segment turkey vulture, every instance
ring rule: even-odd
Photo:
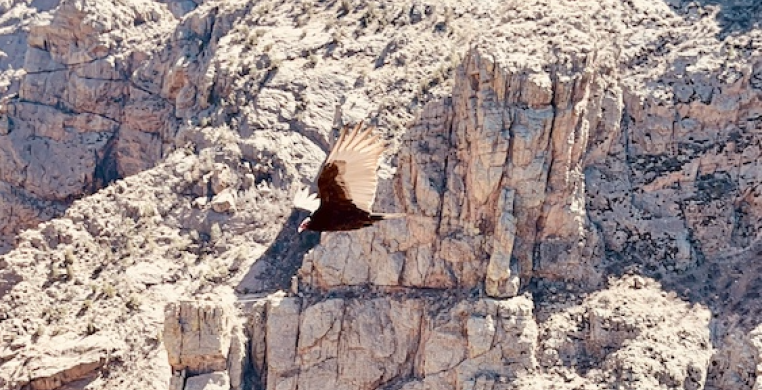
[[[344,126],[338,139],[328,155],[318,177],[318,194],[309,194],[306,188],[297,192],[294,201],[294,206],[311,212],[310,216],[303,220],[298,229],[300,233],[305,229],[318,232],[329,231],[345,231],[354,230],[369,226],[378,221],[387,219],[404,217],[406,214],[389,214],[373,213],[371,209],[375,196],[377,184],[376,170],[385,145],[379,141],[379,137],[372,134],[371,127],[361,131],[363,123],[361,120],[351,131],[348,126]]]

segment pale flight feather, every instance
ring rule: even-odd
[[[325,161],[324,166],[336,162],[339,169],[337,180],[342,180],[348,196],[357,207],[370,213],[374,201],[377,184],[377,178],[376,171],[379,163],[379,159],[383,153],[385,145],[378,141],[380,136],[372,134],[372,128],[368,127],[365,131],[360,131],[364,122],[360,121],[350,132],[343,128],[339,137]],[[296,192],[294,199],[294,206],[313,213],[321,206],[321,201],[315,193],[310,194],[308,188],[304,188]],[[345,164],[338,164],[341,160]]]
[[[320,206],[320,200],[317,196],[317,194],[310,194],[309,189],[305,187],[300,190],[295,194],[293,202],[295,207],[301,209],[314,213]]]
[[[372,128],[368,127],[365,131],[361,131],[362,122],[360,122],[348,133],[345,127],[326,160],[326,165],[332,162],[343,161],[347,163],[340,167],[340,173],[349,196],[357,207],[370,213],[375,196],[377,184],[377,178],[376,171],[379,163],[379,159],[383,153],[385,146],[382,142],[378,142],[380,136],[372,134]]]

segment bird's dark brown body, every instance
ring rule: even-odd
[[[311,215],[307,229],[314,231],[346,231],[359,229],[365,227],[370,226],[375,222],[383,219],[383,217],[372,214],[358,208],[352,204],[341,207],[320,208]]]
[[[311,211],[311,215],[300,224],[299,231],[307,230],[318,231],[345,231],[354,230],[369,226],[377,221],[404,216],[400,214],[387,214],[373,213],[371,209],[375,195],[377,183],[376,171],[379,158],[383,153],[384,145],[369,129],[362,131],[362,122],[350,130],[347,126],[342,129],[341,135],[327,157],[318,179],[318,195],[303,196],[295,198],[295,206]]]

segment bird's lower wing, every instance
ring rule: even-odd
[[[321,202],[315,193],[310,194],[308,188],[305,187],[300,190],[298,190],[294,197],[294,207],[297,208],[309,211],[313,214],[320,206]]]

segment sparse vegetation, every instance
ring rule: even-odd
[[[103,285],[102,289],[101,289],[104,295],[108,298],[113,298],[116,294],[116,290],[114,286],[110,283],[109,284],[108,282]]]
[[[378,23],[383,26],[386,23],[381,23],[383,16],[376,3],[372,2],[368,2],[366,5],[366,11],[360,19],[360,28],[366,28],[374,23]]]
[[[295,121],[303,123],[305,119],[305,111],[297,110],[294,116],[294,119]]]
[[[58,280],[61,278],[62,272],[59,267],[58,263],[54,262],[51,263],[50,275],[50,279],[54,281]]]
[[[329,19],[326,21],[325,30],[326,31],[327,31],[334,27],[337,23],[338,22],[334,19]]]
[[[265,30],[263,29],[259,29],[249,32],[249,33],[246,39],[246,46],[250,49],[257,46],[258,43],[260,38],[265,34]]]
[[[221,239],[222,235],[222,231],[220,226],[219,223],[215,222],[211,227],[210,232],[210,238],[212,242],[216,242]]]
[[[448,57],[448,61],[443,63],[429,74],[425,75],[419,80],[416,93],[419,97],[421,97],[429,93],[432,88],[438,85],[445,83],[451,76],[454,69],[457,64],[457,55],[452,54]]]
[[[219,130],[217,134],[217,142],[221,145],[232,145],[237,143],[238,139],[238,134],[231,129],[231,128],[227,126],[222,126]]]
[[[128,298],[126,302],[126,306],[129,310],[133,311],[139,309],[142,303],[139,295],[135,294],[131,294]]]
[[[261,5],[254,11],[257,16],[260,17],[267,15],[271,12],[273,8],[273,4],[268,2]]]
[[[149,201],[144,201],[139,204],[138,209],[139,216],[142,218],[150,217],[154,216],[158,213],[157,212],[153,204]]]
[[[301,12],[297,15],[295,19],[295,23],[297,27],[302,27],[308,23],[315,12],[314,8],[314,4],[310,1],[301,1]]]
[[[341,0],[339,3],[339,15],[337,16],[341,17],[346,15],[350,13],[352,9],[352,5],[351,0]]]
[[[275,57],[270,60],[270,65],[269,63],[268,71],[274,71],[280,68],[283,62],[283,59],[279,57]]]
[[[313,53],[309,55],[307,63],[307,67],[309,68],[313,68],[318,64],[319,60],[318,56],[314,53]]]
[[[73,265],[69,263],[65,263],[65,268],[66,280],[71,281],[75,280],[76,276]]]
[[[429,91],[429,90],[432,85],[432,79],[427,77],[425,77],[421,79],[420,78],[417,89],[417,94],[418,96],[422,96],[426,95]]]
[[[359,73],[360,73],[355,82],[354,86],[357,88],[364,86],[368,78],[369,70],[366,68],[362,68]]]
[[[125,244],[124,242],[125,249],[123,254],[123,258],[127,258],[132,256],[136,252],[136,248],[132,237],[126,237]]]
[[[445,6],[443,16],[443,20],[442,20],[435,24],[434,29],[435,32],[445,32],[452,31],[454,18],[455,17],[453,8],[449,6]]]
[[[38,338],[42,336],[46,333],[46,326],[42,324],[40,324],[35,330],[33,334],[32,335],[33,338]]]
[[[146,236],[145,239],[145,249],[151,253],[157,252],[158,248],[154,234],[153,234],[149,232]]]
[[[99,329],[92,321],[89,321],[86,327],[86,334],[89,335],[95,334]]]
[[[52,305],[45,308],[42,313],[42,317],[48,321],[48,323],[56,322],[60,321],[69,314],[69,308],[64,304],[55,304],[57,305]]]
[[[214,283],[220,283],[226,279],[229,274],[229,269],[224,263],[220,262],[212,266],[212,267],[209,271],[205,273],[204,278],[206,281]]]
[[[335,29],[332,34],[332,39],[333,43],[337,44],[340,43],[345,36],[343,29],[339,28]]]
[[[64,263],[68,265],[72,265],[75,261],[75,257],[73,248],[71,245],[67,245],[64,251]]]

